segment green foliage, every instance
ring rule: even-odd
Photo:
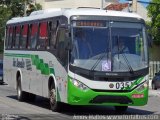
[[[36,10],[41,10],[42,8],[40,4],[35,4],[35,6],[32,2],[31,4],[31,0],[11,0],[11,2],[9,6],[10,8],[11,6],[12,12],[12,17],[25,16],[24,13],[25,15],[25,11],[26,9],[26,14],[27,16],[31,14],[30,13]]]
[[[3,46],[4,37],[5,33],[5,29],[6,21],[8,21],[8,18],[9,20],[12,13],[11,9],[9,8],[5,5],[1,5],[0,8],[0,14],[1,12],[0,17],[0,54],[2,52]]]
[[[14,17],[23,16],[24,12],[24,3],[22,3],[22,0],[11,0],[10,6],[9,4],[8,7],[12,10],[12,14],[11,17]]]
[[[42,8],[43,7],[39,4],[36,4],[34,5],[30,3],[29,2],[26,12],[27,16],[31,14],[31,12],[38,10],[41,10]]]
[[[151,17],[152,21],[151,19],[151,22],[148,22],[147,25],[150,26],[151,29],[149,29],[149,33],[151,34],[153,38],[153,42],[158,45],[160,45],[160,0],[152,0],[151,2],[156,4],[149,4],[147,8],[148,10],[148,16]]]

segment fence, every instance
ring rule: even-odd
[[[150,61],[149,64],[149,80],[152,80],[155,75],[155,72],[156,74],[159,70],[160,72],[160,61]]]

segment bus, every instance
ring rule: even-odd
[[[6,23],[6,32],[4,52],[4,80],[9,86],[14,87],[17,91],[17,99],[20,101],[35,100],[36,95],[44,97],[49,99],[50,105],[52,111],[59,111],[62,107],[62,103],[73,105],[91,105],[114,106],[115,110],[122,111],[126,111],[129,106],[142,106],[147,104],[148,98],[148,74],[149,70],[148,47],[147,35],[145,23],[142,17],[134,13],[88,8],[65,9],[58,8],[54,9],[42,10],[33,12],[30,16],[13,18]],[[122,51],[127,46],[128,51]],[[117,50],[113,50],[115,46],[117,46]],[[121,47],[123,43],[125,47]]]

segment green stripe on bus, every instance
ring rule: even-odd
[[[5,53],[5,56],[16,57],[17,57],[30,58],[32,56],[29,54],[17,54],[9,53]]]
[[[136,85],[140,84],[141,82],[144,78],[145,77],[142,77],[134,81],[134,84],[133,82],[131,86],[128,86],[122,89],[123,90],[130,90]]]
[[[32,65],[36,66],[36,69],[41,71],[41,74],[45,75],[54,74],[55,74],[55,73],[54,69],[49,67],[48,63],[44,63],[44,60],[39,58],[39,56],[38,55],[24,54],[18,54],[10,53],[6,53],[3,55],[10,57],[16,57],[27,58],[31,58],[32,64]]]

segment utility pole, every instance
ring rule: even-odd
[[[137,12],[137,0],[132,0],[132,10],[133,12]]]
[[[101,0],[101,9],[103,9],[104,1],[105,0]]]

